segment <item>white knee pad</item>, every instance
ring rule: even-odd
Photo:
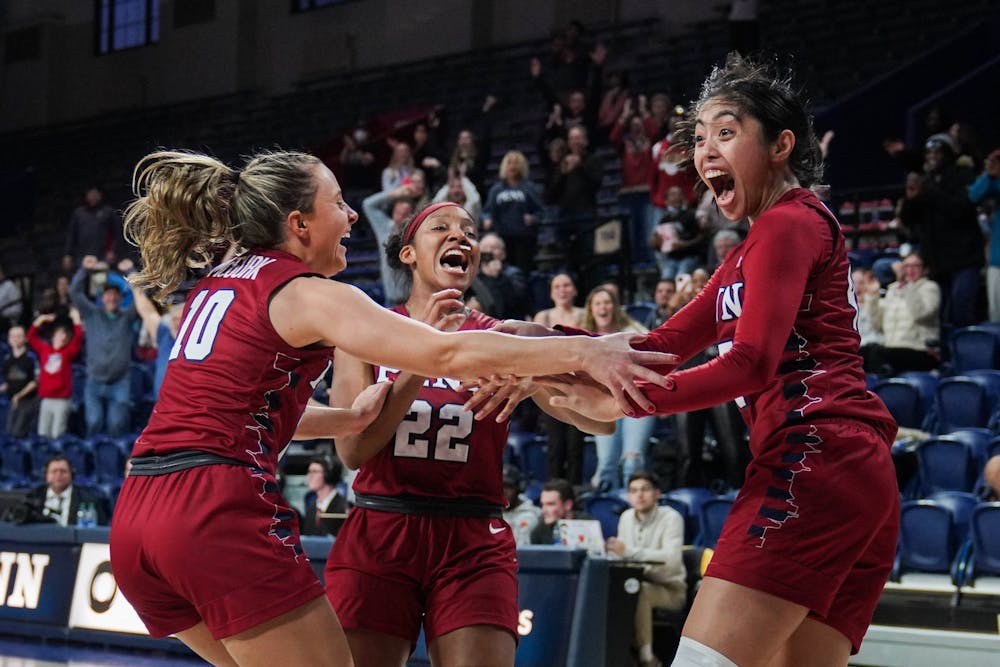
[[[681,637],[680,642],[671,667],[738,667],[734,662],[710,647],[688,637]]]

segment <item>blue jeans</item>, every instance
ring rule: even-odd
[[[656,261],[660,271],[660,279],[665,280],[672,280],[681,274],[689,274],[699,267],[700,259],[696,256],[690,256],[677,259],[669,257],[666,253],[656,251],[655,254]]]
[[[655,225],[652,204],[650,200],[648,191],[620,193],[618,197],[619,206],[629,212],[630,218],[628,225],[631,259],[633,263],[653,263],[653,251],[650,245],[650,241]]]
[[[976,267],[968,267],[959,270],[947,276],[942,276],[939,282],[943,298],[943,321],[951,324],[955,329],[976,324],[980,319],[977,315],[977,300],[980,289],[980,269]]]
[[[122,435],[130,431],[131,411],[131,377],[128,373],[121,379],[112,383],[100,382],[88,377],[86,381],[84,392],[85,415],[88,435],[103,434],[114,436]]]
[[[616,423],[615,434],[595,436],[597,456],[598,460],[597,469],[598,484],[612,489],[624,487],[623,480],[628,480],[629,476],[637,470],[645,468],[645,453],[656,423],[656,417],[643,417],[639,418],[621,418]]]

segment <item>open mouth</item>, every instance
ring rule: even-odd
[[[463,275],[468,271],[470,259],[468,253],[459,248],[451,248],[443,253],[440,258],[439,263],[447,272],[459,275]]]
[[[731,175],[719,169],[707,169],[704,176],[715,195],[718,206],[725,206],[731,203],[735,196],[735,180]]]

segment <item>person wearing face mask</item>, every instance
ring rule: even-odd
[[[794,90],[789,73],[732,55],[706,79],[688,124],[679,129],[678,142],[689,151],[698,173],[729,220],[750,219],[750,230],[744,242],[731,251],[698,296],[648,336],[647,348],[676,352],[684,361],[714,343],[721,355],[707,363],[669,373],[670,388],[650,390],[658,415],[697,410],[735,399],[749,427],[751,461],[683,629],[674,667],[791,665],[844,666],[858,650],[893,565],[899,526],[899,497],[890,450],[898,427],[880,399],[867,390],[854,323],[857,311],[849,274],[845,239],[835,218],[809,189],[822,175],[822,155],[804,103]],[[611,422],[624,416],[604,390],[576,380],[547,382],[565,396],[552,398],[553,404]]]

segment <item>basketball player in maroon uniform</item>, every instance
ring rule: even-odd
[[[663,363],[664,356],[631,350],[628,336],[602,344],[584,340],[532,340],[483,331],[446,333],[382,309],[354,287],[326,279],[346,267],[344,239],[358,216],[346,203],[334,175],[314,157],[295,152],[257,155],[239,173],[207,155],[160,151],[148,156],[137,166],[135,188],[138,197],[126,214],[127,232],[139,245],[145,267],[135,283],[156,286],[161,297],[175,289],[192,267],[211,263],[218,249],[234,244],[247,249],[211,271],[191,289],[157,406],[133,450],[133,465],[117,504],[111,532],[112,567],[120,588],[155,637],[173,634],[216,665],[351,665],[345,635],[301,547],[296,517],[281,496],[274,478],[279,454],[291,438],[356,432],[368,424],[384,389],[373,389],[351,410],[306,406],[312,380],[326,368],[335,345],[356,357],[428,376],[472,377],[490,370],[519,375],[580,369],[643,402],[632,378],[657,376],[639,363]]]
[[[326,591],[344,628],[357,667],[400,667],[407,662],[422,625],[433,665],[513,666],[518,613],[516,547],[510,527],[503,521],[502,458],[508,432],[506,417],[518,399],[480,421],[462,407],[471,395],[456,379],[420,376],[370,364],[338,350],[330,405],[351,405],[360,392],[374,381],[394,381],[380,417],[360,434],[336,439],[338,455],[350,468],[361,468],[353,485],[357,501],[333,547],[326,569]],[[478,273],[479,249],[474,219],[458,204],[442,203],[423,209],[405,228],[390,237],[385,249],[391,265],[411,275],[412,285],[407,302],[392,310],[445,330],[490,329],[498,321],[477,311],[464,311],[461,298]],[[558,417],[572,416],[579,428],[607,433],[610,426],[547,406],[547,390],[527,386],[541,406]],[[459,310],[459,320],[448,317]]]
[[[750,427],[751,463],[687,621],[674,665],[842,665],[859,648],[892,565],[898,528],[899,499],[889,452],[897,426],[878,398],[866,391],[855,325],[857,310],[843,236],[833,215],[807,188],[821,176],[822,162],[810,120],[787,80],[734,55],[707,79],[684,137],[702,181],[714,191],[720,209],[731,221],[747,217],[753,222],[746,240],[729,254],[700,295],[649,336],[648,349],[670,350],[685,360],[712,343],[718,344],[721,356],[705,365],[669,374],[670,386],[649,391],[658,415],[699,409],[735,399]],[[609,395],[594,386],[561,384],[567,395],[552,402],[604,420],[621,416]]]

